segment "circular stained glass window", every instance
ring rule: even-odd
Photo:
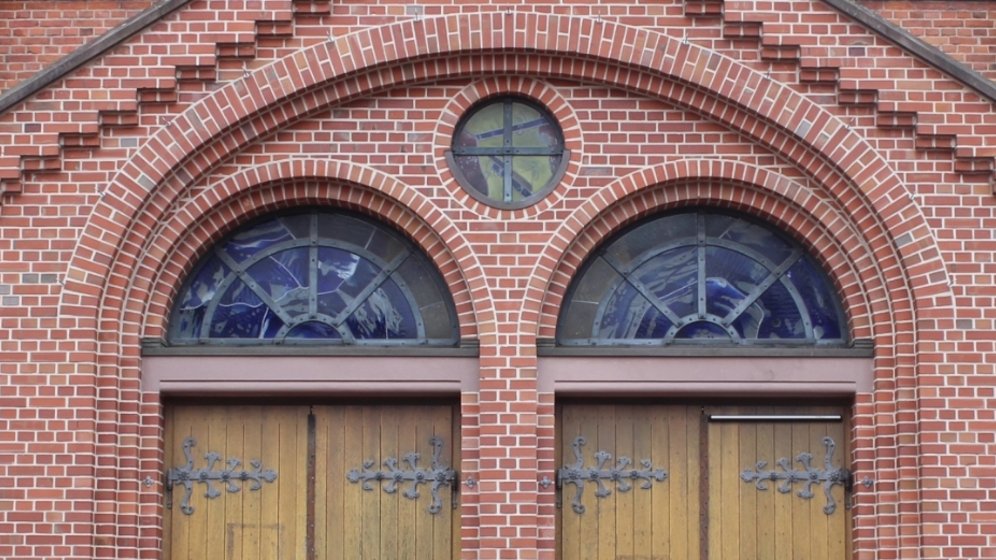
[[[171,316],[168,335],[170,344],[270,344],[293,343],[351,344],[421,344],[454,345],[458,340],[456,313],[447,288],[431,261],[408,240],[372,220],[344,212],[309,211],[271,217],[242,228],[217,245],[201,260],[179,294]]]
[[[454,133],[452,148],[448,155],[451,166],[458,181],[472,196],[485,203],[502,208],[521,208],[531,205],[550,192],[563,175],[569,158],[564,146],[563,134],[555,118],[544,108],[530,101],[516,97],[505,97],[486,101],[472,108],[459,122]]]
[[[833,288],[818,264],[798,245],[765,226],[733,216],[705,211],[690,211],[653,218],[625,231],[608,242],[587,262],[572,283],[559,320],[557,336],[561,345],[600,345],[708,343],[787,345],[839,345],[846,342],[845,320]]]

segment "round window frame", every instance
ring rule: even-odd
[[[461,116],[453,130],[449,148],[445,152],[446,161],[453,176],[464,192],[476,200],[491,207],[506,210],[516,210],[526,208],[539,202],[545,198],[562,182],[570,162],[571,152],[566,146],[566,141],[561,123],[545,105],[533,99],[519,95],[506,94],[481,100],[474,104]],[[499,155],[509,158],[517,156],[557,155],[561,156],[559,164],[545,185],[526,198],[516,201],[496,200],[474,188],[457,164],[457,157],[474,156]],[[535,110],[552,124],[556,126],[559,138],[559,145],[550,149],[548,153],[514,153],[524,148],[513,148],[510,144],[510,137],[512,130],[509,113],[513,103],[521,103]],[[462,153],[453,145],[464,126],[480,111],[498,102],[505,106],[503,120],[504,147],[498,148],[483,148],[480,150],[495,150],[496,153]],[[507,185],[511,176],[510,170],[505,179]],[[506,169],[511,170],[511,166],[507,164]]]

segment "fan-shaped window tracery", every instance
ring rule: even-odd
[[[600,345],[706,343],[811,345],[843,344],[846,340],[845,321],[832,286],[819,267],[802,248],[767,227],[734,216],[706,211],[691,211],[656,217],[629,229],[605,244],[587,263],[571,285],[559,318],[558,342],[563,345]]]
[[[372,221],[352,214],[330,211],[311,211],[270,217],[241,229],[214,247],[199,263],[178,296],[171,318],[168,337],[171,344],[269,344],[292,343],[354,344],[419,344],[452,345],[458,341],[457,324],[452,301],[441,277],[427,257],[405,238]]]

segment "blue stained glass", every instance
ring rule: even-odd
[[[237,231],[207,254],[176,299],[168,332],[170,344],[232,343],[249,344],[320,341],[337,344],[390,339],[392,343],[450,345],[459,342],[455,311],[446,284],[426,256],[404,237],[364,217],[344,212],[311,210],[268,218]],[[401,270],[385,270],[385,265],[404,261],[404,270],[420,272],[407,282],[391,280],[404,277]]]
[[[734,344],[752,343],[846,343],[843,319],[833,289],[822,272],[792,241],[761,225],[731,216],[700,211],[689,211],[651,219],[613,238],[572,282],[558,325],[558,342],[569,344],[622,344],[628,341],[658,340],[665,344],[707,339]],[[781,268],[798,258],[786,272]],[[594,316],[589,310],[596,304],[598,311]],[[672,320],[684,326],[676,331]],[[612,267],[599,265],[603,261],[612,263]],[[699,303],[700,294],[704,294],[704,306]],[[616,270],[626,276],[618,279]]]
[[[263,259],[253,265],[247,270],[248,274],[272,300],[291,315],[296,315],[306,313],[308,309],[309,295],[309,252],[307,248],[297,248],[278,252]]]
[[[786,276],[797,288],[809,313],[813,327],[815,339],[837,339],[842,337],[842,326],[838,319],[837,302],[835,297],[830,290],[830,286],[823,278],[821,271],[817,270],[810,258],[804,258],[791,267]]]
[[[694,339],[705,340],[730,340],[729,334],[720,326],[714,323],[703,321],[698,321],[685,326],[678,331],[674,338],[686,340]]]
[[[639,268],[635,276],[661,303],[669,308],[679,317],[689,314],[697,310],[696,298],[698,273],[696,252],[694,248],[680,247],[666,252],[653,258]]]
[[[295,326],[288,331],[286,338],[290,339],[309,340],[339,339],[340,335],[336,329],[330,325],[317,321],[310,321]]]
[[[199,330],[204,320],[204,315],[210,302],[214,299],[219,285],[231,271],[215,256],[211,255],[202,266],[198,269],[179,302],[175,310],[175,316],[171,327],[180,333],[185,338],[196,338],[200,336]]]
[[[417,335],[417,328],[414,312],[401,291],[393,281],[387,281],[359,306],[348,318],[347,323],[354,337],[365,340],[378,339],[411,338]]]
[[[238,232],[222,245],[224,252],[237,262],[243,262],[267,249],[271,246],[281,242],[295,239],[292,233],[281,219],[274,219],[257,224],[249,229]]]
[[[282,326],[282,322],[270,308],[266,306],[252,290],[240,281],[235,281],[224,294],[215,311],[209,334],[210,338],[266,338],[274,336]]]
[[[706,219],[706,231],[707,235],[718,240],[729,241],[765,256],[773,262],[779,263],[788,258],[794,248],[775,232],[759,225],[727,215],[708,215]]]
[[[649,303],[633,286],[625,282],[621,282],[608,298],[598,325],[597,337],[609,339],[621,339],[633,337],[632,326],[641,319],[635,311],[648,307]]]
[[[778,282],[771,286],[759,299],[757,305],[765,311],[764,319],[756,326],[756,333],[753,337],[763,339],[803,339],[807,337],[805,326],[801,313],[790,293],[782,283]]]
[[[350,252],[335,248],[321,247],[319,251],[318,280],[318,312],[334,317],[343,311],[355,298],[374,278],[379,271],[373,264]]]
[[[749,295],[725,278],[718,277],[711,277],[706,279],[706,311],[711,314],[721,317],[725,317],[731,312]]]
[[[721,247],[706,247],[706,290],[707,294],[706,311],[723,318],[758,288],[761,283],[770,275],[770,271],[759,263],[740,253]]]

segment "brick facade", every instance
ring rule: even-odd
[[[554,559],[554,493],[536,482],[554,469],[554,393],[540,390],[537,342],[554,337],[559,306],[574,273],[603,239],[645,215],[679,206],[713,205],[763,219],[803,243],[824,266],[841,295],[853,336],[874,346],[874,391],[852,395],[853,469],[875,485],[854,492],[852,540],[856,558],[996,558],[996,265],[994,183],[996,144],[996,103],[824,4],[711,1],[493,4],[338,2],[323,0],[195,0],[0,115],[0,296],[0,546],[0,558],[157,558],[162,536],[162,395],[142,388],[142,339],[162,339],[167,313],[185,275],[213,242],[252,216],[301,204],[331,204],[370,214],[408,234],[435,261],[454,297],[463,338],[480,341],[480,389],[461,394],[463,473],[480,482],[463,494],[461,553],[465,559]],[[549,196],[524,210],[495,210],[464,193],[448,170],[445,154],[461,112],[479,99],[505,92],[542,102],[561,121],[571,158],[565,177]]]
[[[56,2],[49,1],[1,0],[0,5],[0,93],[7,90],[57,61],[153,4],[153,0],[60,0]]]
[[[991,80],[996,80],[996,2],[986,1],[941,2],[931,1],[871,1],[860,2],[865,6],[877,12],[890,21],[902,27],[918,37],[939,48],[945,53]]]

